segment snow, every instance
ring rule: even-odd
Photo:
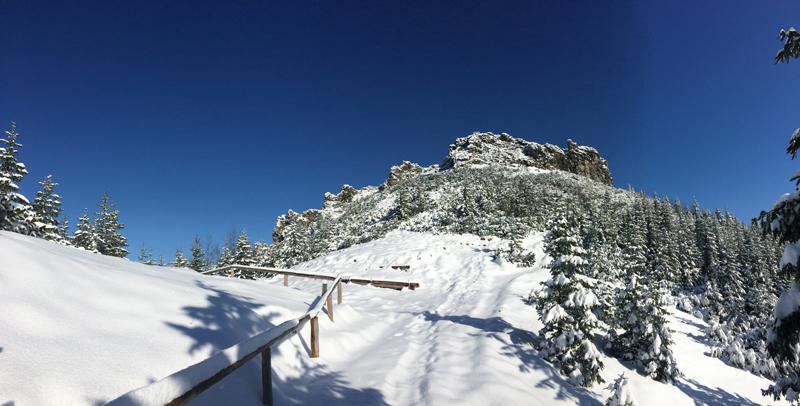
[[[569,316],[568,315],[561,305],[555,304],[545,313],[544,323],[549,323],[553,321],[557,321]]]
[[[279,288],[268,283],[204,276],[187,269],[153,267],[96,254],[9,232],[0,232],[0,320],[0,404],[13,401],[15,406],[56,404],[63,405],[102,402],[171,374],[212,354],[306,311],[314,295]]]
[[[783,293],[779,298],[775,306],[774,313],[774,318],[777,322],[776,329],[782,320],[800,309],[800,284],[795,283],[792,287]],[[769,330],[768,341],[771,342],[775,339],[775,328]]]
[[[580,389],[537,355],[531,343],[541,325],[534,308],[524,302],[528,295],[550,277],[540,235],[526,239],[526,246],[536,254],[536,265],[524,268],[491,259],[495,250],[508,242],[501,239],[395,231],[378,240],[354,246],[302,264],[296,270],[363,277],[389,277],[421,283],[420,289],[399,291],[368,286],[344,285],[344,303],[335,307],[336,323],[320,316],[320,358],[309,358],[308,329],[272,349],[274,396],[276,404],[463,405],[601,405],[613,393],[603,385]],[[281,278],[258,282],[206,276],[179,269],[149,267],[12,234],[0,234],[0,344],[0,402],[13,401],[16,406],[34,404],[83,404],[109,400],[170,375],[263,331],[263,327],[282,323],[307,311],[314,297],[320,294],[322,281],[290,276],[288,289]],[[705,337],[706,323],[674,309],[669,317],[675,343],[672,349],[683,376],[673,384],[657,383],[592,347],[606,367],[600,373],[609,382],[624,373],[628,381],[626,396],[635,397],[639,405],[748,404],[766,402],[759,392],[771,382],[707,356],[712,347]],[[256,358],[192,402],[201,405],[260,405],[260,366]],[[410,265],[409,272],[392,269],[391,265]],[[211,357],[222,363],[234,355]]]
[[[797,265],[800,257],[800,240],[795,242],[786,244],[780,261],[780,267],[781,269],[788,265]]]

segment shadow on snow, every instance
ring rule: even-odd
[[[187,326],[171,322],[165,322],[166,325],[180,332],[194,341],[188,350],[188,354],[193,354],[197,351],[208,349],[209,355],[245,340],[259,333],[274,327],[272,320],[278,314],[274,313],[263,315],[257,314],[257,310],[264,306],[247,298],[231,294],[225,291],[211,287],[200,281],[195,281],[196,286],[211,292],[206,298],[207,306],[185,306],[182,310],[192,320]]]
[[[192,343],[188,350],[189,354],[208,349],[209,355],[243,341],[275,326],[274,319],[278,313],[259,315],[256,311],[265,306],[248,298],[231,294],[223,290],[212,287],[200,281],[196,281],[197,286],[210,292],[205,306],[186,306],[182,310],[192,320],[185,325],[169,322],[164,323],[192,339]],[[315,404],[336,405],[388,405],[379,390],[353,388],[340,373],[328,370],[325,366],[308,360],[307,354],[301,351],[297,356],[303,372],[302,376],[282,378],[273,372],[273,393],[276,404],[290,405]],[[199,404],[261,404],[261,382],[260,355],[201,394],[195,401]],[[278,347],[273,347],[273,357],[279,354]],[[300,335],[306,351],[310,351]]]
[[[678,379],[674,385],[694,400],[696,405],[708,405],[713,406],[734,405],[759,405],[754,402],[737,394],[732,394],[719,388],[711,388],[701,384],[695,380],[691,379]]]
[[[482,319],[466,315],[450,316],[444,316],[427,311],[422,313],[426,321],[435,322],[446,321],[471,327],[485,332],[487,337],[495,338],[503,344],[502,354],[509,357],[517,358],[521,363],[517,366],[521,372],[530,372],[536,370],[543,371],[548,377],[539,382],[535,387],[557,389],[556,399],[561,400],[569,399],[574,400],[580,405],[602,405],[589,391],[574,385],[566,379],[549,363],[537,356],[532,344],[536,336],[529,331],[514,327],[500,317],[494,317]]]
[[[326,366],[310,360],[301,350],[296,356],[296,363],[302,371],[302,375],[295,377],[282,377],[273,372],[273,399],[275,404],[284,405],[374,405],[379,406],[388,405],[380,391],[372,388],[353,388],[340,373],[328,370]],[[257,358],[197,397],[194,402],[201,405],[240,404],[261,404],[261,383],[260,358]],[[277,352],[277,348],[273,348],[273,357]]]

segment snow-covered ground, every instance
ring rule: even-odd
[[[102,403],[130,390],[175,372],[218,351],[307,310],[314,297],[310,294],[284,289],[267,283],[203,276],[191,270],[148,266],[120,259],[104,256],[9,232],[0,232],[0,405],[80,405]]]
[[[272,350],[276,404],[504,405],[559,404],[599,405],[611,394],[602,386],[586,389],[574,387],[536,355],[528,342],[540,326],[534,309],[522,300],[548,276],[540,238],[531,238],[524,244],[536,250],[538,263],[530,269],[492,260],[493,251],[503,241],[469,236],[437,235],[395,231],[383,238],[301,264],[297,269],[411,280],[421,283],[421,289],[401,292],[367,286],[345,285],[344,304],[335,307],[335,323],[320,317],[321,358],[309,358],[308,329]],[[253,282],[201,276],[190,271],[149,267],[87,253],[12,234],[0,233],[0,382],[0,404],[83,404],[109,399],[178,370],[242,338],[304,312],[321,289],[321,282],[291,277],[289,289],[282,286],[282,279]],[[671,321],[678,365],[685,375],[672,386],[642,377],[612,358],[605,358],[603,376],[609,383],[625,371],[636,399],[641,405],[762,404],[770,401],[759,394],[770,382],[705,355],[710,350],[703,335],[704,322],[675,310]],[[260,403],[259,364],[253,361],[198,398],[196,404],[256,404]],[[391,269],[391,265],[410,265],[409,272]]]

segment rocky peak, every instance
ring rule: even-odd
[[[602,158],[596,149],[576,144],[572,140],[568,140],[566,150],[551,144],[540,144],[513,137],[506,133],[497,134],[476,132],[469,136],[457,139],[449,148],[448,156],[441,165],[441,169],[448,169],[466,165],[473,166],[482,166],[497,165],[509,167],[530,167],[548,170],[562,170],[581,175],[610,186],[613,182],[606,160]]]

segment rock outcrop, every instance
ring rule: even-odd
[[[576,144],[572,140],[568,140],[566,150],[551,144],[540,144],[516,138],[504,133],[498,135],[493,133],[474,133],[468,137],[458,138],[450,147],[447,157],[441,166],[442,170],[453,168],[465,165],[496,165],[510,167],[530,167],[548,170],[561,170],[578,174],[608,185],[612,185],[613,181],[606,159],[602,158],[596,149]]]
[[[384,183],[384,188],[390,187],[404,180],[415,177],[423,172],[424,168],[417,164],[407,161],[403,161],[400,165],[396,165],[391,167],[389,176]]]

